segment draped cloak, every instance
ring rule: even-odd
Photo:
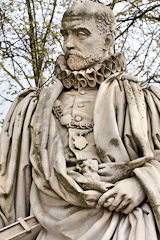
[[[126,215],[114,212],[110,212],[105,208],[99,208],[88,206],[88,201],[97,198],[98,200],[102,193],[94,190],[85,190],[68,174],[64,154],[64,150],[61,137],[57,129],[55,118],[53,114],[53,109],[54,103],[63,90],[61,82],[57,79],[52,87],[45,88],[40,91],[33,88],[25,90],[13,103],[4,122],[0,144],[0,223],[1,227],[16,221],[17,217],[24,217],[34,214],[44,229],[38,235],[37,240],[83,240],[107,240],[112,239],[116,240],[139,239],[143,240],[158,239],[157,233],[160,228],[160,123],[159,115],[160,113],[160,90],[152,85],[146,89],[141,89],[137,83],[127,80],[120,80],[115,78],[107,79],[100,85],[96,99],[94,110],[94,136],[96,147],[101,156],[101,162],[113,162],[114,165],[120,163],[125,167],[121,178],[128,178],[127,169],[132,169],[131,174],[136,176],[142,185],[147,195],[146,202],[134,209],[130,214]]]

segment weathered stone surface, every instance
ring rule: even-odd
[[[0,231],[0,240],[3,234],[8,234],[5,230],[12,230],[12,226],[18,226],[14,223],[19,217],[26,230],[25,234],[29,229],[21,219],[33,214],[41,225],[38,225],[35,219],[32,224],[42,228],[37,237],[30,234],[30,240],[86,240],[107,240],[111,239],[118,240],[156,240],[160,239],[160,210],[159,206],[160,192],[160,123],[159,119],[160,113],[160,90],[152,86],[146,89],[140,89],[137,78],[124,73],[126,66],[125,58],[123,53],[114,53],[113,48],[116,31],[116,22],[112,12],[109,8],[100,3],[87,0],[79,0],[64,14],[61,31],[64,38],[64,56],[59,56],[55,69],[54,83],[52,87],[42,89],[40,93],[35,89],[28,89],[15,100],[5,120],[1,136],[0,155],[1,166],[0,171],[0,227],[9,226]],[[20,239],[29,236],[23,235]]]

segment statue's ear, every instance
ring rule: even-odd
[[[106,33],[105,40],[104,50],[106,50],[110,49],[110,48],[114,43],[114,37],[112,33],[108,33],[107,35]]]

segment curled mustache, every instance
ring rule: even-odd
[[[65,56],[67,60],[70,55],[74,55],[80,57],[84,59],[86,58],[82,53],[76,50],[73,49],[69,50],[68,50],[65,55]]]

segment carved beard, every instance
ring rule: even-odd
[[[89,58],[85,58],[81,56],[75,55],[69,55],[68,59],[67,60],[67,64],[71,70],[80,70],[86,68],[92,64],[94,62]]]

